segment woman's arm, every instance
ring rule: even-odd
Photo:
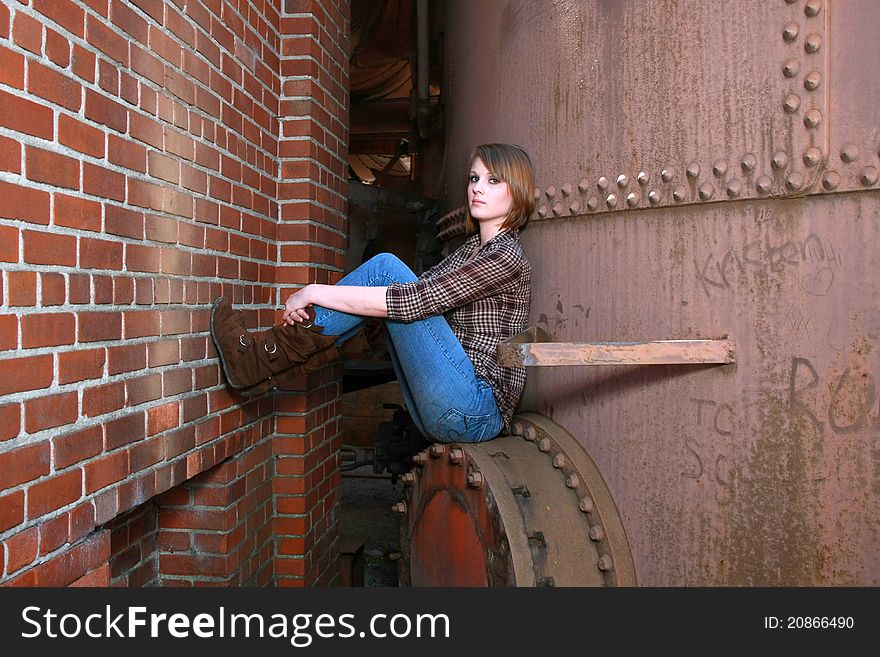
[[[301,322],[308,317],[304,309],[309,305],[316,304],[327,308],[361,316],[376,317],[387,317],[386,294],[387,287],[349,286],[310,284],[290,296],[286,302],[283,318],[287,323]]]

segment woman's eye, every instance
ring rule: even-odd
[[[469,177],[469,181],[473,183],[474,183],[478,182],[479,178],[475,175],[472,175]]]
[[[491,177],[488,179],[491,184],[497,184],[499,181],[499,179],[495,177]]]

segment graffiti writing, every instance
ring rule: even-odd
[[[731,465],[730,460],[725,454],[716,453],[717,447],[707,447],[689,436],[685,441],[685,448],[690,454],[694,463],[693,467],[681,473],[682,477],[697,480],[707,473],[718,485],[729,487]],[[703,429],[707,429],[715,435],[725,437],[732,436],[734,432],[735,408],[730,404],[707,398],[692,398],[688,400],[695,405],[695,418],[697,426]]]
[[[803,240],[790,239],[781,243],[774,243],[768,232],[763,238],[752,241],[739,248],[731,247],[719,259],[711,251],[701,262],[694,257],[696,277],[707,297],[712,297],[712,290],[731,290],[739,280],[753,272],[779,271],[788,266],[802,266],[800,273],[800,285],[805,292],[814,296],[824,296],[829,293],[843,261],[831,242],[825,242],[815,234],[810,234]]]
[[[823,397],[818,394],[822,389],[820,376],[809,359],[801,357],[792,357],[789,379],[788,403],[790,423],[794,424],[805,419],[819,432],[824,432],[826,424],[834,434],[847,434],[878,426],[880,407],[875,379],[870,372],[848,368],[828,382],[829,395],[824,395],[828,402],[822,403]],[[871,420],[871,411],[877,404],[878,414]]]

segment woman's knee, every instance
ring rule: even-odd
[[[409,282],[416,280],[416,276],[408,266],[393,253],[383,252],[374,256],[367,261],[364,266],[369,267],[373,275],[380,275],[389,279],[394,282]]]

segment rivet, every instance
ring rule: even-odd
[[[546,217],[547,213],[548,210],[546,205],[541,205],[538,209],[538,214],[541,218]]]
[[[784,63],[783,68],[783,72],[784,76],[790,78],[795,77],[799,73],[800,67],[798,60],[794,59],[790,59]]]
[[[821,10],[821,2],[818,0],[808,0],[805,6],[804,11],[807,17],[814,17],[818,15]]]
[[[463,463],[464,459],[464,454],[463,449],[458,447],[454,447],[449,450],[448,456],[448,460],[450,464],[455,465],[459,465]]]
[[[412,461],[417,465],[422,466],[426,464],[428,460],[428,454],[424,451],[420,451],[412,457]]]
[[[613,570],[613,561],[610,555],[605,554],[600,557],[597,564],[600,571],[604,572],[608,572]]]
[[[769,177],[765,176],[760,176],[756,182],[756,187],[757,191],[761,194],[769,194],[772,190],[772,181]]]
[[[569,209],[569,211],[571,215],[575,215],[579,213],[580,209],[580,204],[578,201],[574,201],[570,204]]]
[[[615,206],[617,202],[617,198],[615,194],[609,194],[606,198],[606,204],[607,204],[609,208],[611,208]]]
[[[730,198],[737,198],[741,195],[742,191],[742,187],[740,181],[734,180],[727,184],[727,193]]]
[[[440,458],[444,454],[446,450],[446,446],[439,443],[435,443],[430,446],[429,451],[431,458]]]
[[[467,482],[469,487],[476,488],[482,488],[484,482],[483,475],[479,472],[474,471],[469,473],[467,477]]]
[[[525,428],[525,424],[520,421],[516,421],[511,424],[511,434],[514,435],[522,436]]]
[[[801,101],[799,96],[795,94],[790,94],[784,99],[783,107],[786,113],[793,114],[797,112],[800,106]]]
[[[804,86],[806,90],[811,91],[816,90],[819,86],[821,82],[821,74],[817,71],[812,71],[805,77],[804,82]]]
[[[819,51],[822,45],[822,36],[816,33],[813,33],[808,36],[805,42],[804,48],[807,53],[813,54]]]
[[[584,495],[579,501],[579,509],[585,513],[589,513],[593,511],[594,507],[592,499]]]
[[[563,195],[565,196],[569,196],[571,192],[571,185],[568,183],[566,183],[562,185],[561,190]]]
[[[680,202],[684,201],[687,197],[687,188],[683,186],[678,186],[673,192],[673,197],[676,202]]]
[[[541,196],[541,191],[540,189],[536,187],[535,190],[534,194],[535,200],[536,201],[540,200]]]
[[[751,153],[746,153],[743,157],[741,161],[741,167],[745,173],[750,173],[755,170],[757,162],[755,155]]]
[[[650,179],[650,177],[648,173],[644,171],[640,171],[637,176],[638,183],[642,185],[647,185]]]
[[[773,154],[771,161],[771,166],[777,171],[785,169],[788,163],[788,157],[786,153],[782,151],[778,151]]]
[[[833,171],[828,171],[830,172],[825,173],[822,180],[822,186],[824,190],[829,191],[833,190],[838,186],[840,181],[840,177],[838,173]]]
[[[661,179],[665,182],[669,182],[673,180],[674,176],[674,172],[672,169],[664,168],[661,172]]]
[[[716,177],[723,177],[727,171],[728,165],[726,161],[720,160],[713,165],[713,172]]]
[[[400,475],[400,479],[405,485],[409,485],[415,482],[415,474],[412,472],[406,472]]]
[[[789,191],[797,191],[801,189],[804,183],[804,178],[802,174],[798,172],[792,172],[787,176],[786,181],[786,186]]]
[[[564,454],[560,453],[553,456],[552,461],[553,467],[558,469],[564,467],[566,463],[566,458]]]
[[[540,451],[544,452],[548,452],[551,447],[551,442],[549,438],[542,438],[538,443],[538,447]]]
[[[537,436],[536,430],[531,425],[525,428],[522,434],[524,439],[530,442],[534,442],[536,440]]]
[[[599,204],[599,199],[594,196],[590,196],[587,202],[587,208],[591,211],[596,210]]]
[[[561,203],[557,202],[553,204],[552,209],[552,213],[556,216],[560,216],[563,212],[563,207]]]
[[[634,192],[630,192],[626,198],[627,203],[629,207],[636,207],[640,200],[639,194]]]
[[[604,529],[599,525],[595,525],[589,528],[589,536],[591,540],[596,541],[600,541],[604,539]]]
[[[821,151],[815,147],[809,147],[804,153],[802,159],[805,165],[809,167],[813,167],[817,165],[821,161],[822,157]]]
[[[589,183],[587,179],[586,178],[582,178],[579,182],[578,184],[578,188],[581,193],[586,193],[589,187]]]
[[[689,178],[694,179],[698,178],[700,171],[700,167],[698,163],[693,162],[688,165],[686,170],[686,174]]]
[[[391,510],[395,513],[401,514],[405,514],[407,510],[407,505],[403,500],[392,505]]]
[[[607,189],[608,185],[608,181],[606,177],[603,176],[599,177],[599,178],[597,182],[597,186],[600,191],[604,191]]]
[[[620,174],[616,180],[618,187],[622,189],[628,187],[628,177],[624,174]]]
[[[787,42],[791,42],[795,41],[799,33],[799,27],[798,23],[792,22],[786,25],[783,30],[783,39]]]
[[[705,201],[709,200],[713,197],[714,193],[714,188],[710,183],[706,182],[701,185],[698,189],[698,194],[701,200]]]
[[[545,193],[548,198],[552,198],[555,196],[556,190],[554,186],[550,186],[546,189]]]
[[[651,190],[648,195],[649,202],[653,205],[658,204],[661,200],[661,195],[655,190]]]
[[[845,144],[840,153],[840,159],[845,162],[849,163],[855,161],[859,156],[859,151],[858,147],[852,144]]]
[[[822,120],[822,115],[820,111],[816,109],[811,109],[805,114],[804,121],[804,125],[808,128],[812,129],[818,127]]]
[[[859,178],[860,181],[863,186],[872,186],[876,184],[878,179],[878,171],[876,167],[872,166],[866,166],[862,171]]]
[[[565,483],[568,488],[577,488],[580,483],[578,475],[574,473],[572,473],[565,477]]]

